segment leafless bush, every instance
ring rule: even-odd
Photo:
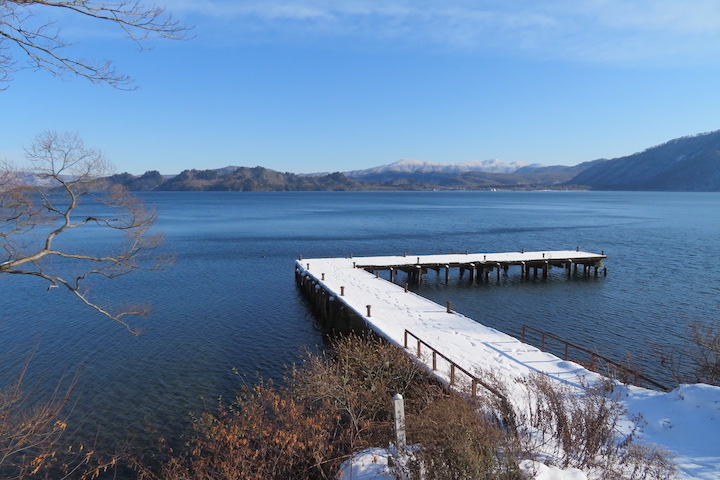
[[[408,417],[408,433],[413,442],[420,445],[409,464],[412,479],[421,479],[450,480],[450,479],[505,480],[524,478],[518,468],[518,448],[513,436],[509,436],[498,424],[479,412],[477,403],[457,394],[451,394],[436,399],[418,414]]]
[[[631,418],[628,426],[623,430],[620,425],[627,417],[627,411],[613,394],[610,380],[593,385],[585,385],[580,389],[561,383],[542,374],[537,373],[516,381],[522,383],[526,405],[514,404],[515,434],[525,455],[545,460],[563,467],[574,467],[586,471],[596,471],[602,478],[636,480],[673,478],[675,467],[669,452],[654,446],[648,446],[637,443],[637,434],[643,423],[642,418]],[[492,383],[495,389],[509,393],[509,386],[498,377],[485,371],[485,380]],[[506,409],[508,404],[493,402],[491,396],[485,404],[497,410]]]
[[[678,383],[706,383],[712,385],[720,386],[720,322],[716,321],[709,323],[696,321],[686,324],[686,340],[682,348],[671,348],[655,345],[653,349],[660,363]]]
[[[119,455],[112,455],[98,452],[92,445],[72,445],[69,441],[71,434],[68,418],[68,410],[75,379],[65,382],[59,381],[54,390],[46,396],[39,395],[33,388],[24,389],[27,363],[14,382],[0,389],[0,478],[5,480],[36,479],[91,479],[115,467]]]
[[[389,437],[391,420],[390,406],[394,394],[399,393],[405,397],[407,412],[412,413],[425,405],[439,391],[431,385],[422,369],[400,349],[378,338],[368,335],[349,335],[336,338],[332,344],[332,356],[307,355],[302,366],[291,371],[292,382],[300,393],[311,402],[319,399],[328,400],[349,424],[351,448],[363,448],[385,443]]]
[[[194,429],[187,452],[180,454],[168,451],[169,457],[158,474],[141,465],[139,479],[189,480],[194,479],[244,479],[251,480],[296,478],[321,479],[332,478],[332,471],[337,467],[338,445],[342,444],[343,430],[338,417],[326,402],[306,403],[297,400],[290,389],[274,387],[271,383],[245,389],[231,407],[220,405],[216,413],[205,413],[194,419]]]
[[[690,351],[690,357],[695,367],[695,372],[699,381],[714,385],[720,385],[720,321],[713,324],[703,324],[699,322],[693,322],[688,327],[690,339],[697,348]]]
[[[15,383],[0,391],[0,477],[8,479],[19,479],[42,472],[52,463],[61,447],[60,440],[68,425],[61,414],[65,401],[58,391],[48,401],[31,405],[28,395],[22,390],[22,375]]]

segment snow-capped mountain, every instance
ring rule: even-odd
[[[407,174],[427,174],[431,173],[442,174],[459,174],[471,172],[498,173],[511,173],[528,165],[520,162],[515,162],[508,164],[496,159],[492,159],[481,161],[476,160],[463,163],[436,163],[424,161],[404,159],[394,163],[368,169],[344,172],[345,175],[352,178],[374,177],[386,175]]]

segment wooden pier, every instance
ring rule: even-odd
[[[564,268],[569,276],[580,274],[584,276],[598,275],[601,268],[604,275],[608,272],[602,265],[603,260],[607,258],[604,252],[600,254],[577,251],[559,251],[515,252],[480,254],[430,255],[421,256],[375,257],[357,258],[354,263],[356,268],[362,268],[371,272],[380,271],[390,271],[390,281],[395,281],[396,272],[401,271],[407,273],[411,282],[420,283],[424,274],[431,270],[438,272],[444,271],[446,283],[449,281],[451,269],[459,269],[461,278],[468,271],[470,281],[483,280],[488,281],[492,272],[499,281],[503,272],[507,274],[511,267],[519,267],[522,278],[537,277],[542,271],[542,278],[547,279],[551,268],[556,267]],[[578,270],[582,265],[582,272]]]
[[[471,253],[447,255],[409,255],[378,257],[362,257],[297,259],[295,267],[296,281],[311,303],[319,319],[334,328],[349,326],[355,322],[373,331],[393,344],[406,349],[408,331],[422,340],[423,345],[434,350],[432,363],[426,363],[427,367],[449,384],[454,384],[457,371],[472,373],[486,363],[478,359],[495,358],[508,375],[516,377],[532,371],[540,371],[565,382],[576,383],[579,375],[586,377],[594,375],[583,367],[524,343],[513,337],[453,311],[450,304],[441,306],[408,290],[406,282],[397,285],[397,272],[405,272],[409,280],[419,282],[428,270],[444,271],[447,279],[451,269],[459,269],[461,273],[468,273],[470,279],[480,281],[509,274],[509,269],[520,269],[519,275],[527,280],[540,274],[547,279],[552,268],[564,268],[563,274],[589,276],[607,273],[602,262],[607,258],[605,254],[583,252],[578,250],[493,253]],[[380,271],[389,272],[390,282],[378,275]],[[478,381],[470,379],[474,389]]]

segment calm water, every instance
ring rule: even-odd
[[[84,431],[100,432],[101,441],[117,441],[129,435],[146,444],[159,436],[176,436],[188,426],[188,413],[213,405],[219,396],[230,397],[240,382],[254,382],[258,375],[280,378],[284,366],[296,360],[304,347],[322,345],[323,336],[294,285],[293,264],[297,256],[322,256],[418,254],[573,249],[607,253],[608,277],[568,280],[560,270],[553,270],[550,279],[521,282],[517,270],[499,283],[470,285],[455,278],[447,285],[431,273],[418,291],[438,301],[452,300],[456,311],[517,336],[522,324],[529,324],[619,359],[628,351],[642,359],[649,343],[680,346],[686,321],[719,321],[720,289],[720,195],[684,193],[531,192],[181,193],[143,193],[142,197],[160,211],[156,230],[165,234],[167,244],[177,255],[176,265],[167,271],[136,274],[97,288],[94,294],[121,302],[145,301],[154,305],[152,314],[133,322],[145,331],[138,337],[80,305],[59,288],[46,292],[43,283],[30,279],[0,277],[3,306],[0,322],[0,354],[5,382],[31,355],[29,383],[39,395],[62,377],[79,373],[74,419],[85,419]],[[73,238],[72,242],[103,242],[93,231],[91,238]],[[239,377],[231,373],[234,367],[245,373]]]

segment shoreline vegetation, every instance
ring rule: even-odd
[[[490,371],[482,372],[486,382],[525,401],[501,403],[492,395],[469,396],[447,388],[402,350],[370,332],[330,336],[329,349],[323,353],[306,352],[299,363],[288,365],[282,382],[260,380],[255,385],[243,384],[233,400],[219,399],[216,404],[191,415],[192,427],[177,446],[159,438],[156,445],[133,445],[130,439],[122,452],[103,452],[84,445],[68,445],[65,433],[71,431],[63,412],[73,387],[58,389],[48,404],[28,409],[19,383],[2,395],[3,433],[12,449],[0,452],[0,474],[5,478],[136,478],[140,480],[189,480],[197,478],[267,480],[285,478],[328,479],[337,477],[360,452],[392,446],[393,432],[392,399],[398,392],[404,397],[407,435],[410,447],[402,465],[406,478],[442,480],[460,478],[522,480],[533,478],[600,478],[636,480],[671,480],[679,471],[674,451],[645,441],[642,431],[648,421],[640,414],[630,412],[624,402],[625,386],[612,379],[575,388],[538,373],[509,382]],[[689,341],[710,354],[717,349],[719,332],[691,328]],[[700,355],[698,364],[717,385],[717,360],[708,364],[708,355]],[[555,472],[569,471],[568,477],[536,475],[549,467]],[[401,464],[390,462],[383,470],[391,479]],[[32,431],[9,427],[33,424]]]

